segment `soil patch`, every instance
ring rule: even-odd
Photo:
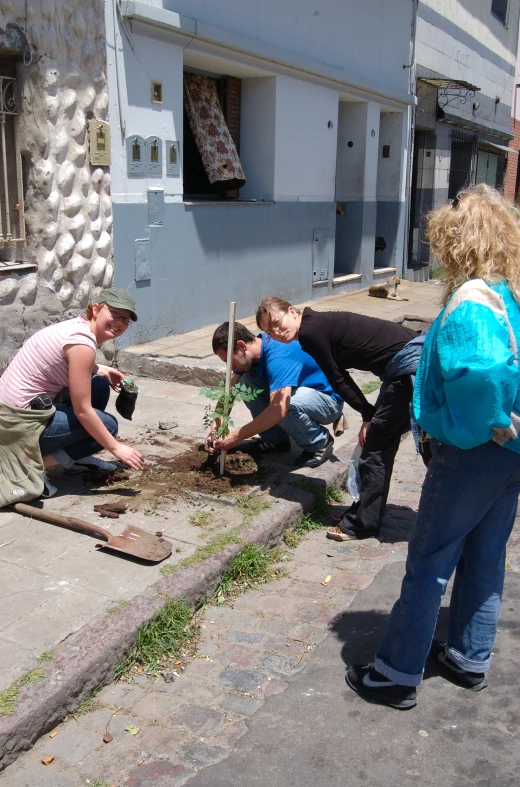
[[[184,490],[220,497],[236,497],[246,493],[251,488],[263,482],[270,472],[268,467],[259,467],[256,461],[249,455],[239,451],[227,454],[225,474],[220,476],[220,456],[213,456],[204,451],[203,446],[199,445],[172,458],[156,457],[148,458],[145,470],[128,484],[141,493],[132,502],[132,509],[147,507],[157,508],[165,500],[179,496]]]

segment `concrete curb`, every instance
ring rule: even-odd
[[[179,355],[171,357],[169,356],[138,354],[139,345],[130,350],[123,350],[119,352],[118,357],[119,368],[126,374],[130,376],[137,376],[196,386],[216,386],[220,380],[225,379],[225,369],[220,360],[213,356],[208,356],[204,358],[195,358]],[[390,319],[416,331],[428,331],[433,321],[432,318],[411,313],[407,313]]]
[[[27,750],[44,734],[52,729],[85,698],[95,690],[113,681],[115,677],[115,665],[135,642],[139,629],[156,615],[164,605],[164,596],[176,598],[182,597],[194,608],[213,593],[222,576],[242,547],[238,544],[229,546],[198,564],[182,568],[152,585],[145,592],[134,597],[129,605],[114,615],[104,615],[85,627],[62,643],[56,650],[51,661],[44,666],[45,679],[20,688],[14,713],[0,719],[0,771],[6,768],[22,753]],[[244,532],[244,542],[271,547],[279,543],[285,530],[295,526],[302,514],[312,511],[316,503],[315,495],[310,491],[311,484],[325,490],[339,486],[345,477],[355,438],[336,452],[336,461],[328,462],[314,470],[300,470],[292,473],[270,491],[273,501],[271,507],[258,515]]]

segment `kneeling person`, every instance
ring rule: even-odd
[[[324,425],[337,421],[342,414],[343,400],[334,392],[324,374],[311,356],[304,352],[297,341],[284,345],[273,340],[265,333],[255,335],[240,323],[235,323],[235,329],[232,362],[234,372],[230,384],[242,383],[261,392],[254,400],[245,403],[254,419],[244,426],[234,430],[226,437],[218,439],[215,424],[206,441],[206,449],[211,452],[235,448],[242,441],[260,434],[260,439],[250,442],[245,451],[257,456],[273,452],[286,452],[290,450],[290,436],[303,451],[295,463],[300,467],[316,467],[332,456],[334,440]],[[212,343],[213,351],[223,362],[227,361],[229,323],[225,322],[215,330]]]

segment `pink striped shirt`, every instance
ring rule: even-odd
[[[60,322],[42,329],[29,338],[22,346],[0,378],[0,401],[12,407],[27,408],[34,397],[45,393],[52,399],[65,387],[69,385],[69,375],[68,362],[63,349],[69,345],[86,345],[96,351],[96,337],[91,331],[87,321],[82,316]]]

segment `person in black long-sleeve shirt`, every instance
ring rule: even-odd
[[[307,307],[301,312],[284,300],[271,296],[262,300],[257,311],[257,322],[260,328],[284,344],[297,338],[303,349],[315,359],[325,374],[334,390],[344,401],[361,414],[363,421],[358,440],[363,447],[358,467],[361,481],[360,499],[350,507],[339,524],[329,529],[327,537],[340,541],[377,535],[380,529],[388,495],[392,468],[401,437],[410,427],[409,407],[413,389],[409,373],[388,375],[388,366],[410,341],[418,336],[417,332],[393,322],[347,312],[319,312]],[[370,404],[347,371],[352,368],[370,372],[384,380],[376,405]]]

